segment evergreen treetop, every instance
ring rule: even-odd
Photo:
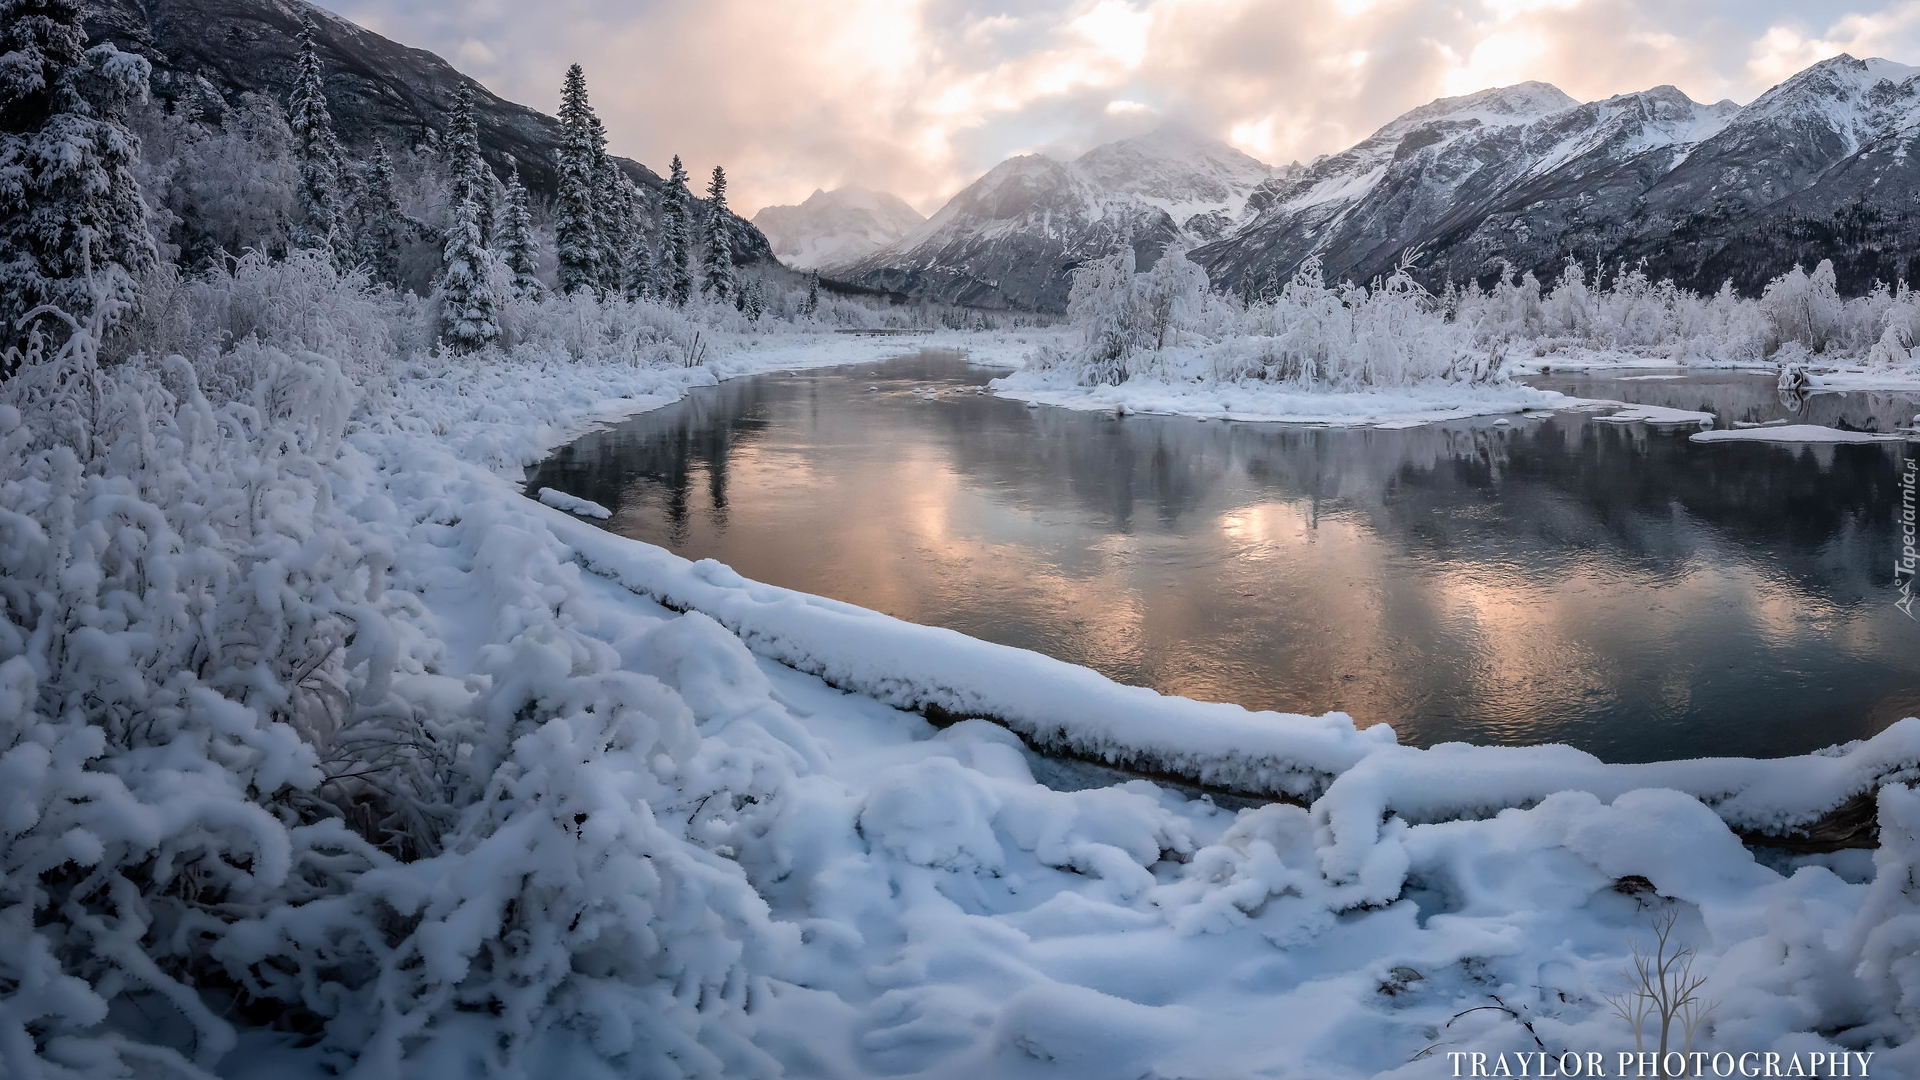
[[[731,214],[726,201],[726,179],[723,168],[715,165],[707,191],[707,208],[704,233],[703,276],[701,291],[721,301],[736,299],[737,285],[734,274]]]
[[[538,297],[546,291],[538,275],[538,255],[533,233],[527,191],[521,181],[516,167],[510,173],[506,188],[505,210],[502,217],[499,246],[507,267],[512,272],[514,293],[523,297]]]
[[[687,187],[688,176],[677,153],[672,159],[663,209],[662,265],[664,298],[679,306],[683,306],[692,298],[693,280],[691,269],[691,216],[692,212],[691,197]]]
[[[471,87],[462,85],[456,93],[455,108],[444,149],[448,160],[449,206],[456,208],[469,198],[475,203],[483,243],[492,243],[495,225],[493,207],[493,178],[482,156],[475,107],[475,96]]]
[[[359,259],[377,281],[398,284],[398,251],[406,218],[397,198],[392,160],[382,142],[376,139],[367,165],[358,206],[357,238]]]
[[[481,239],[479,206],[470,196],[457,206],[447,234],[440,291],[445,313],[445,342],[456,353],[472,353],[499,339],[501,333],[497,319],[497,299],[494,295],[491,282],[492,256]]]
[[[317,28],[310,19],[302,24],[295,77],[289,100],[288,123],[294,137],[300,175],[300,203],[306,221],[298,240],[304,246],[329,249],[341,263],[348,252],[344,156],[340,148],[325,94],[323,73],[317,47]]]
[[[595,203],[600,174],[595,164],[605,148],[595,142],[603,137],[588,101],[584,70],[576,63],[569,68],[564,82],[560,117],[563,129],[563,144],[557,152],[559,187],[556,203],[557,271],[560,289],[564,293],[597,292],[601,285],[603,246]]]

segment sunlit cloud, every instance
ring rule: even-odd
[[[1062,156],[1175,119],[1278,165],[1345,148],[1400,113],[1434,98],[1527,80],[1548,81],[1583,101],[1670,83],[1699,100],[1748,100],[1795,70],[1843,51],[1920,63],[1920,0],[1872,3],[1766,0],[997,0],[574,0],[530,6],[495,0],[327,0],[336,10],[390,37],[443,54],[502,96],[552,111],[565,65],[582,62],[615,150],[657,167],[678,152],[696,175],[724,163],[744,212],[850,182],[895,192],[926,212],[1012,152],[1037,146]]]

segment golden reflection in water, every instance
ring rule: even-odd
[[[1817,550],[1780,535],[1742,501],[1795,490],[1783,479],[1741,489],[1737,472],[1694,486],[1671,482],[1672,438],[1572,419],[1524,432],[1471,426],[1333,434],[1151,419],[1111,421],[969,397],[961,401],[798,385],[760,396],[744,392],[731,427],[696,421],[649,436],[646,480],[624,472],[612,528],[731,564],[747,576],[1049,654],[1169,693],[1295,712],[1347,711],[1361,724],[1391,722],[1406,742],[1560,740],[1619,747],[1623,727],[1673,728],[1711,714],[1726,732],[1746,725],[1724,702],[1772,703],[1775,689],[1801,694],[1794,717],[1819,716],[1818,691],[1852,663],[1916,670],[1913,637],[1869,600],[1859,557],[1884,540],[1871,532],[1826,531]],[[1793,456],[1803,471],[1848,466],[1854,494],[1863,490],[1856,460],[1817,454]]]

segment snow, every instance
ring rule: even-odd
[[[537,494],[538,500],[544,504],[581,516],[602,519],[611,518],[611,511],[598,503],[548,487],[542,487]]]
[[[1902,440],[1905,435],[1843,430],[1817,425],[1800,424],[1698,432],[1689,437],[1693,442],[1765,442],[1788,443],[1867,443]]]
[[[1657,915],[1670,912],[1719,1006],[1695,1048],[1720,1053],[1871,1053],[1875,1076],[1920,1069],[1920,908],[1911,883],[1920,840],[1920,720],[1901,720],[1864,742],[1794,759],[1609,764],[1567,747],[1404,747],[1386,727],[1168,698],[1071,665],[761,583],[601,530],[561,493],[525,499],[522,468],[604,420],[674,400],[694,384],[978,341],[981,362],[1060,344],[1046,333],[868,339],[804,332],[729,334],[701,367],[597,355],[425,357],[361,376],[272,328],[235,351],[204,359],[41,360],[0,392],[0,1040],[8,1076],[361,1076],[1043,1077],[1436,1076],[1453,1053],[1620,1052],[1634,1037],[1605,1001]],[[1427,380],[1366,390],[1250,385],[1268,415],[1357,417],[1388,424],[1450,409],[1531,408],[1545,393],[1498,382]],[[1880,848],[1809,856],[1745,847],[1741,833],[1786,841],[1869,799],[1880,807]],[[1223,389],[1139,380],[1043,392],[1164,394],[1184,409]],[[1045,752],[1131,770],[1140,777],[1069,790]],[[1193,799],[1153,775],[1221,793]]]
[[[1135,379],[1113,386],[1079,386],[1070,375],[1056,371],[1023,371],[990,383],[996,395],[1075,410],[1179,415],[1254,422],[1284,422],[1330,426],[1371,426],[1396,427],[1481,416],[1570,407],[1582,400],[1516,383],[1485,385],[1452,383],[1342,391],[1316,390],[1262,383],[1212,384]]]

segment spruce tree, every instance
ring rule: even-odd
[[[449,192],[448,205],[453,208],[470,199],[475,203],[483,243],[490,244],[494,241],[495,222],[493,208],[492,176],[482,156],[475,110],[475,97],[471,87],[463,85],[456,93],[455,108],[445,146]]]
[[[707,192],[707,206],[701,291],[722,302],[735,298],[737,290],[733,264],[731,215],[726,202],[726,180],[723,168],[715,165]]]
[[[626,197],[631,185],[607,152],[608,135],[601,120],[589,110],[588,144],[592,155],[591,167],[594,180],[595,226],[600,243],[596,260],[596,279],[602,294],[617,294],[622,286],[620,265],[630,241],[630,205]]]
[[[661,284],[664,298],[677,306],[684,306],[691,298],[693,287],[691,267],[691,199],[687,187],[687,176],[679,156],[675,155],[672,159],[663,209],[662,265],[661,270],[664,279]]]
[[[0,344],[23,344],[28,331],[17,324],[33,309],[48,304],[81,321],[91,317],[101,296],[121,305],[134,303],[133,277],[151,266],[157,255],[147,228],[147,212],[134,173],[140,142],[123,124],[128,108],[145,99],[150,68],[147,60],[103,44],[88,50],[80,5],[73,0],[0,0]],[[34,325],[58,333],[58,322],[45,317]]]
[[[295,240],[302,246],[328,250],[338,263],[345,263],[350,250],[346,218],[345,166],[325,95],[323,73],[318,55],[315,25],[309,20],[303,24],[294,83],[289,101],[289,126],[293,133],[300,176],[299,198],[305,221]]]
[[[474,198],[468,197],[456,207],[447,235],[440,289],[447,327],[444,337],[449,347],[457,353],[470,353],[496,341],[501,333],[497,321],[497,306],[491,283],[492,256],[481,239],[479,206]]]
[[[393,165],[383,143],[376,138],[357,205],[357,257],[377,281],[398,284],[398,253],[406,217],[399,204],[395,188]]]
[[[516,295],[522,297],[538,297],[546,291],[538,275],[538,260],[526,190],[515,167],[511,172],[506,187],[505,209],[500,223],[499,248],[507,267],[513,275],[513,288]]]
[[[602,193],[596,209],[604,208],[600,230],[602,241],[601,277],[603,293],[612,297],[627,293],[628,260],[639,237],[640,229],[641,197],[635,185],[608,159]]]
[[[819,304],[820,278],[816,270],[810,275],[807,293],[801,309],[801,314],[807,317],[812,317],[817,313]]]
[[[556,205],[557,267],[560,290],[566,293],[598,290],[602,248],[594,199],[597,183],[595,138],[598,125],[589,105],[583,69],[576,63],[566,73],[560,116],[563,128],[563,143],[557,154],[559,189]]]

